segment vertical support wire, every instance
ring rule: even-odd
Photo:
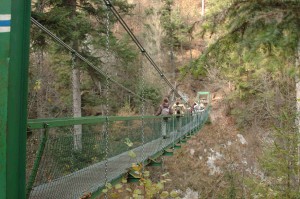
[[[106,99],[106,111],[105,116],[106,114],[105,132],[105,173],[105,183],[103,184],[107,185],[108,181],[108,162],[109,144],[109,103],[109,80],[110,82],[108,71],[108,66],[106,69],[106,95],[105,93]],[[110,49],[109,32],[109,8],[107,5],[106,18],[106,54],[107,62],[108,64],[109,56],[109,47]],[[109,198],[108,197],[106,192],[105,195],[105,199]]]
[[[175,144],[176,136],[178,133],[177,131],[176,133],[175,118],[173,114],[171,117],[172,127],[172,131],[171,129],[172,135],[172,147],[173,151],[175,148]]]
[[[160,131],[160,135],[158,135],[162,138],[163,128],[163,120],[164,119],[160,118],[160,129],[159,127]],[[160,145],[159,147],[161,152],[163,153],[164,150],[164,146],[165,140],[166,139],[161,139]],[[163,88],[164,83],[162,78],[163,76],[163,74],[160,74],[160,82],[159,86],[160,84],[163,92],[164,92],[164,86]],[[163,99],[165,96],[164,94]]]
[[[145,148],[144,146],[145,144],[145,134],[144,130],[145,126],[145,120],[144,122],[145,118],[144,119],[145,111],[145,91],[144,93],[145,89],[145,74],[144,67],[141,61],[141,74],[142,80],[141,78],[142,92],[142,119],[141,117],[142,121],[141,131],[142,137],[142,149],[141,162],[142,164],[145,159],[145,150],[144,152]],[[142,170],[144,173],[144,165],[142,165]]]

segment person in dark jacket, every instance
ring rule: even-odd
[[[155,115],[157,116],[162,115],[172,115],[172,109],[170,107],[169,103],[168,98],[164,98],[162,103],[160,104],[159,108],[156,113]],[[167,116],[166,118],[168,118]]]
[[[156,113],[155,115],[157,116],[162,115],[167,115],[165,116],[172,115],[173,113],[173,112],[169,104],[169,102],[168,98],[164,98],[163,102],[161,103],[163,104],[160,104],[159,108]],[[163,117],[161,124],[161,128],[163,139],[169,138],[169,136],[167,134],[167,125],[168,117]]]

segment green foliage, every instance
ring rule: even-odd
[[[284,104],[290,106],[296,93],[288,91],[294,90],[294,77],[297,73],[295,71],[295,54],[298,41],[300,37],[300,26],[296,27],[300,20],[296,10],[300,8],[300,1],[271,1],[267,0],[259,1],[244,1],[236,0],[228,3],[213,1],[212,3],[215,7],[208,14],[207,18],[202,27],[203,29],[202,33],[205,39],[212,36],[215,40],[208,46],[200,57],[184,70],[191,69],[191,73],[196,76],[202,76],[212,68],[220,71],[219,75],[220,80],[224,78],[233,83],[235,87],[234,96],[235,106],[233,112],[237,117],[241,126],[246,127],[258,120],[259,125],[270,122],[275,122],[279,113],[277,107]]]
[[[173,190],[173,191],[169,192],[165,190],[165,184],[171,181],[171,180],[166,177],[168,177],[168,173],[161,175],[161,180],[156,183],[151,180],[150,177],[150,172],[144,169],[144,166],[141,164],[132,164],[131,170],[135,173],[134,174],[139,180],[140,181],[136,184],[132,186],[134,187],[128,185],[126,178],[122,178],[121,183],[119,183],[113,186],[112,184],[108,183],[106,185],[102,192],[103,193],[110,197],[115,198],[119,198],[128,196],[134,198],[142,198],[146,199],[157,198],[157,197],[162,198],[174,198],[178,199],[179,197],[177,192]],[[135,156],[133,151],[131,155]]]
[[[297,181],[298,175],[299,166],[297,163],[298,159],[297,152],[298,133],[296,130],[294,122],[295,120],[295,115],[285,112],[280,115],[280,124],[274,128],[267,146],[264,150],[263,155],[260,160],[261,166],[264,172],[265,176],[263,181],[258,182],[254,179],[251,179],[248,181],[250,189],[252,189],[252,195],[258,195],[262,197],[269,198],[280,198],[284,199],[291,198],[299,198],[299,186]]]
[[[77,151],[73,150],[73,135],[63,135],[69,130],[67,129],[61,128],[59,132],[60,136],[57,136],[56,139],[50,141],[51,145],[51,157],[56,164],[54,173],[52,170],[51,174],[55,174],[60,176],[51,176],[54,177],[60,177],[72,173],[88,166],[94,164],[104,159],[105,153],[104,154],[105,148],[105,144],[99,140],[101,135],[97,135],[96,133],[93,133],[91,128],[87,126],[84,126],[83,131],[85,132],[82,136],[82,145],[83,147],[81,151]]]
[[[128,71],[128,73],[131,73],[130,69],[132,70],[135,68],[131,66],[136,59],[138,54],[134,47],[130,37],[126,34],[125,36],[118,40],[114,43],[111,44],[113,44],[113,48],[111,48],[112,51],[117,53],[118,57],[123,61],[124,66],[126,66],[126,71]]]
[[[105,50],[107,42],[106,34],[107,30],[106,23],[106,15],[108,11],[110,22],[110,29],[117,20],[107,8],[102,0],[85,0],[80,2],[73,0],[68,1],[54,0],[44,2],[37,1],[32,10],[32,16],[67,44],[73,48],[95,65],[101,68],[106,67],[102,62],[103,57],[102,55]],[[117,76],[112,75],[113,78],[126,87],[135,92],[139,74],[137,73],[139,65],[136,61],[138,53],[129,36],[116,36],[109,30],[109,58],[111,66],[109,72]],[[71,87],[71,58],[68,51],[60,45],[54,45],[55,42],[49,40],[44,32],[40,31],[37,27],[33,26],[31,34],[33,51],[37,51],[44,50],[44,54],[54,58],[54,70],[56,82],[53,82],[57,88],[56,95],[60,96],[61,100],[71,106],[72,105],[71,98],[72,94],[70,89]],[[76,58],[76,65],[82,69],[81,76],[82,107],[98,106],[106,102],[101,93],[103,91],[99,89],[99,85],[103,88],[106,83],[106,78],[82,62]],[[110,95],[109,106],[112,114],[116,113],[118,109],[124,102],[124,91],[117,86],[112,84],[110,87]],[[135,7],[123,0],[114,0],[110,1],[122,16],[130,14],[130,11]],[[34,79],[32,86],[34,88]],[[36,73],[39,71],[32,71]]]
[[[64,42],[69,43],[75,40],[83,40],[86,38],[86,34],[91,28],[91,24],[87,22],[86,17],[83,13],[77,13],[77,14],[73,16],[72,12],[69,7],[56,7],[46,12],[42,13],[38,12],[33,12],[32,15],[35,18],[49,29],[55,32],[56,35],[60,37]],[[33,37],[33,41],[36,41],[35,37]],[[37,42],[37,44],[41,45],[41,42]],[[33,35],[35,35],[34,33],[33,31]]]
[[[145,9],[145,15],[147,16],[155,14],[154,13],[154,9],[155,8],[151,7],[147,9]]]
[[[119,108],[117,115],[120,116],[130,116],[135,115],[135,114],[132,107],[131,106],[130,102],[128,101],[127,100],[123,106]]]
[[[162,26],[165,31],[166,34],[163,40],[164,45],[169,49],[175,47],[179,48],[181,44],[189,42],[188,41],[188,36],[189,36],[188,32],[191,27],[186,23],[183,20],[180,15],[179,11],[174,11],[172,10],[173,0],[163,0],[164,4],[160,12],[161,16],[161,22]]]
[[[220,70],[220,75],[234,84],[235,88],[230,99],[231,113],[236,116],[236,120],[239,126],[246,129],[252,126],[260,126],[266,129],[274,127],[274,131],[266,148],[261,163],[265,175],[264,179],[259,181],[255,179],[250,180],[248,186],[251,193],[251,198],[299,198],[299,186],[297,182],[299,165],[297,165],[297,134],[295,126],[295,83],[294,78],[297,73],[295,67],[295,54],[300,37],[300,18],[299,13],[300,1],[243,0],[234,0],[226,5],[218,1],[211,2],[216,6],[215,10],[208,14],[207,19],[203,26],[202,36],[207,40],[211,37],[214,39],[199,58],[194,63],[191,68],[194,74],[200,75],[203,68],[207,69],[216,68]],[[233,186],[228,193],[229,198],[234,198],[236,191]]]
[[[128,184],[126,176],[118,183],[114,185],[107,183],[102,191],[102,193],[109,197],[114,198],[123,198],[127,197],[138,198],[142,198],[149,199],[158,197],[163,198],[174,198],[178,199],[178,193],[174,190],[170,192],[165,190],[165,184],[171,181],[168,177],[168,173],[162,174],[159,181],[156,183],[151,180],[151,176],[149,171],[145,170],[144,165],[135,163],[133,163],[130,169],[130,173],[135,176],[139,180],[137,184]],[[133,142],[127,137],[124,142],[130,149],[133,146]],[[128,154],[132,158],[136,158],[136,155],[131,149]]]
[[[57,54],[58,48],[51,42],[47,41],[48,44],[51,44],[45,49],[31,49],[32,57],[37,59],[35,60],[31,59],[31,66],[29,69],[29,103],[29,118],[44,117],[65,117],[71,114],[72,99],[71,84],[71,66],[70,55],[63,53]],[[43,115],[37,115],[38,113]]]
[[[154,85],[148,84],[150,85],[144,85],[144,87],[141,86],[141,84],[139,84],[140,86],[138,92],[139,95],[144,97],[147,100],[151,101],[151,105],[155,107],[160,103],[162,99],[161,92],[158,86],[160,85]],[[135,102],[137,104],[141,104],[141,102],[140,100]]]
[[[235,199],[237,197],[237,193],[235,181],[234,176],[235,178],[234,174],[233,174],[229,172],[228,172],[226,176],[227,176],[227,180],[229,181],[229,185],[227,197],[225,198],[231,199]]]
[[[197,60],[193,60],[189,65],[190,66],[186,66],[181,69],[181,73],[186,73],[191,72],[191,73],[194,77],[201,76],[206,76],[207,71],[203,65],[199,65],[199,62],[201,62],[201,59],[195,59]]]
[[[200,58],[202,64],[211,64],[209,59],[217,59],[218,61],[222,61],[232,53],[229,49],[233,47],[236,52],[243,52],[257,54],[273,55],[273,49],[284,49],[281,56],[283,55],[287,58],[293,56],[299,39],[300,28],[295,26],[295,24],[299,24],[299,17],[296,13],[295,7],[299,8],[300,6],[298,1],[285,2],[286,1],[277,1],[277,2],[265,0],[266,1],[242,1],[236,0],[229,5],[229,7],[215,14],[204,27],[203,33],[210,31],[212,34],[219,30],[224,32],[220,34],[219,39],[210,46]],[[243,59],[244,55],[239,54]]]

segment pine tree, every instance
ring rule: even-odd
[[[103,1],[93,0],[87,0],[81,1],[73,0],[61,1],[57,0],[51,1],[45,1],[41,0],[36,3],[32,16],[54,33],[66,43],[72,47],[76,51],[88,58],[93,60],[94,64],[99,65],[103,64],[101,60],[90,47],[100,45],[103,52],[105,47],[106,29],[105,18],[107,10]],[[83,79],[82,75],[86,67],[82,62],[73,55],[71,55],[69,60],[69,64],[73,66],[72,71],[73,109],[74,117],[81,117],[83,104],[82,103],[82,86],[80,80]],[[131,62],[135,57],[135,53],[130,47],[126,47],[126,44],[117,41],[117,39],[110,32],[111,44],[111,50],[115,56],[119,56],[123,63]],[[82,147],[82,129],[81,125],[76,125],[74,128],[74,150],[81,151]],[[124,1],[113,1],[113,3],[122,14],[127,14],[132,7]],[[96,87],[104,81],[103,75],[99,74],[93,69],[87,69]],[[42,46],[46,47],[47,43],[44,35],[34,32],[33,43],[37,46]],[[110,13],[111,25],[117,21]],[[70,52],[65,52],[61,47],[60,52],[70,54]],[[41,10],[41,5],[45,9]],[[101,94],[101,89],[98,93]],[[92,39],[95,37],[99,39]]]
[[[267,127],[275,126],[277,134],[273,136],[275,148],[270,154],[267,168],[270,179],[275,178],[271,185],[272,189],[276,191],[279,198],[296,198],[297,194],[299,195],[299,165],[296,164],[295,157],[298,130],[295,130],[294,117],[297,113],[295,107],[295,99],[299,94],[298,83],[299,68],[294,66],[297,59],[298,46],[300,39],[300,2],[295,0],[286,1],[256,0],[235,0],[216,12],[210,15],[203,27],[204,28],[203,35],[208,35],[214,37],[215,41],[210,45],[194,64],[194,72],[213,67],[220,69],[221,74],[235,83],[237,97],[241,99],[240,102],[245,105],[246,111],[241,109],[235,108],[239,123],[245,128],[254,125],[259,125]],[[283,182],[280,188],[276,186],[277,181],[280,175],[284,176]],[[289,118],[289,122],[283,122],[282,117]],[[278,162],[282,163],[283,167],[277,167]],[[256,123],[252,122],[255,118]]]

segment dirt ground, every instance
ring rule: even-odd
[[[256,138],[257,135],[250,133],[240,132],[236,126],[233,117],[227,114],[228,111],[224,101],[225,90],[220,90],[217,92],[213,93],[212,109],[210,115],[211,123],[206,125],[185,144],[182,144],[182,148],[176,151],[172,157],[164,157],[164,172],[169,172],[171,181],[166,187],[170,190],[178,190],[181,194],[182,198],[190,199],[207,198],[214,198],[223,197],[228,191],[228,187],[234,184],[238,192],[244,192],[244,185],[243,181],[247,175],[255,175],[259,177],[260,173],[258,167],[257,160],[257,156],[260,150],[260,146]],[[242,193],[243,196],[247,198],[247,193]],[[231,175],[235,177],[232,181],[230,177]]]

